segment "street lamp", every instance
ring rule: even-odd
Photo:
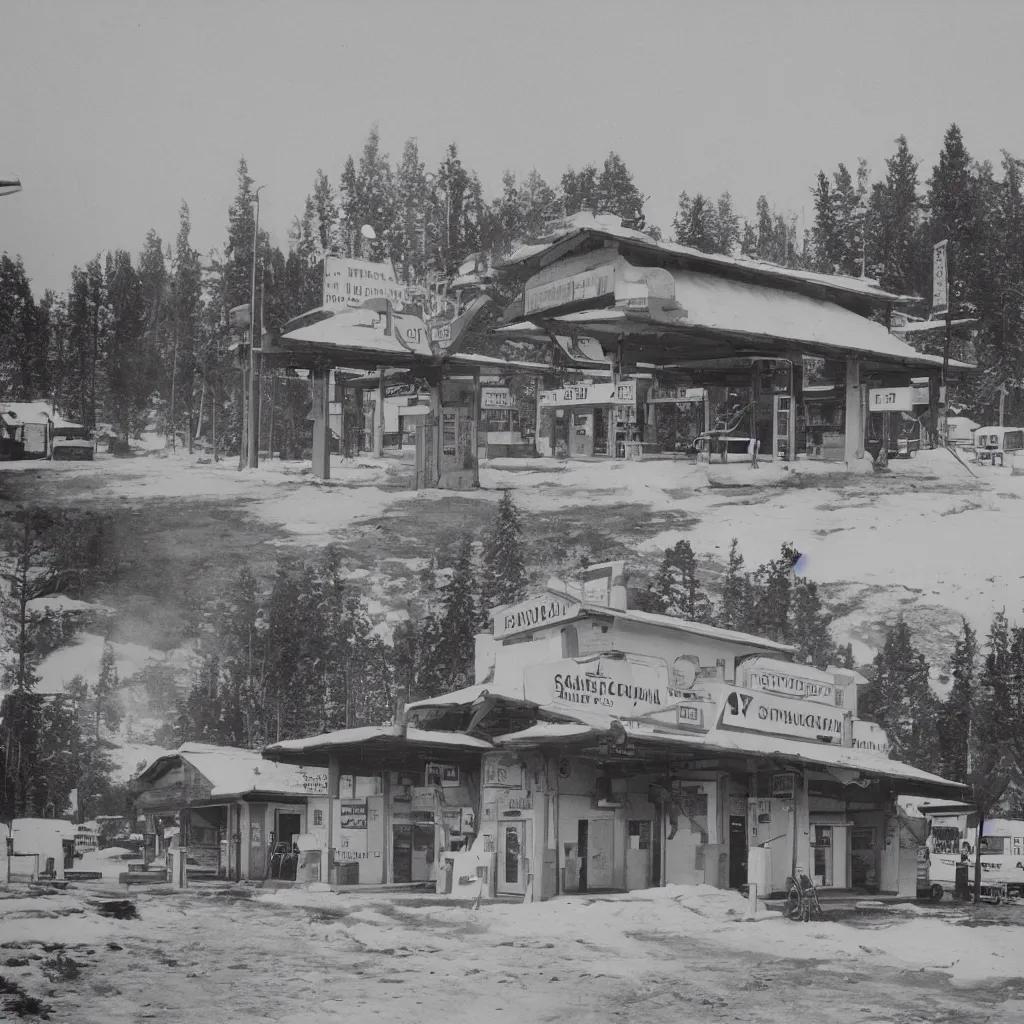
[[[0,178],[0,196],[12,194],[21,191],[22,187],[20,179],[6,179]]]

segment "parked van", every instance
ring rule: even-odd
[[[975,431],[974,444],[975,457],[977,462],[1004,465],[1004,453],[1024,452],[1024,427],[983,427]]]

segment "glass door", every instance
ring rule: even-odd
[[[497,891],[504,893],[525,893],[526,880],[524,866],[525,827],[522,821],[500,823],[499,848],[500,860]]]
[[[829,825],[814,825],[814,868],[813,872],[815,885],[825,887],[834,885],[833,870],[833,827]]]

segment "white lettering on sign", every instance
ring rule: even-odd
[[[913,389],[909,387],[893,388],[868,389],[868,403],[870,412],[913,412]]]
[[[524,311],[526,315],[540,311],[598,298],[602,296],[614,293],[615,282],[614,265],[607,265],[547,283],[526,288],[524,294]]]
[[[481,391],[481,407],[484,409],[506,409],[513,408],[515,404],[511,391],[506,388],[483,388]]]
[[[398,281],[392,263],[375,263],[363,260],[326,256],[325,261],[323,287],[323,303],[324,307],[359,306],[369,298],[387,298],[400,307],[410,301],[411,294],[409,289]]]
[[[751,688],[803,698],[821,703],[843,706],[843,689],[833,684],[804,678],[797,675],[761,669],[748,670],[747,679]]]
[[[431,341],[436,342],[444,342],[451,341],[451,323],[432,328],[431,327],[430,336]]]
[[[531,600],[504,610],[495,615],[493,633],[495,639],[529,631],[576,617],[582,609],[579,605],[554,596],[548,596]]]
[[[724,705],[720,723],[722,727],[782,735],[842,744],[844,716],[840,711],[832,714],[810,709],[806,703],[766,693],[754,693],[739,690],[729,693]]]

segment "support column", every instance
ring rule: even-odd
[[[939,447],[939,429],[941,377],[937,374],[931,373],[928,378],[929,384],[929,441],[932,448]]]
[[[330,458],[329,383],[329,370],[322,367],[312,369],[313,438],[312,469],[314,476],[323,479],[330,479]]]
[[[337,376],[336,378],[336,395],[339,411],[339,429],[338,433],[339,437],[338,443],[339,453],[342,458],[346,457],[347,449],[347,438],[348,432],[346,426],[346,413],[345,402],[346,390],[343,383],[337,383]]]
[[[787,437],[788,453],[788,461],[796,462],[797,432],[797,417],[801,399],[803,379],[803,365],[802,358],[798,353],[790,356],[790,414],[788,420],[788,433]]]
[[[340,782],[340,755],[336,753],[328,753],[327,809],[327,847],[324,860],[324,874],[321,880],[331,884],[334,879],[334,801],[338,793]]]
[[[377,392],[374,431],[373,453],[375,457],[381,457],[383,452],[385,378],[384,367],[378,367],[378,373],[379,379]]]
[[[860,376],[859,360],[848,357],[846,361],[845,414],[845,433],[844,437],[845,461],[848,467],[855,461],[862,457],[861,440],[862,434],[861,411]]]
[[[535,378],[535,452],[539,457],[540,453],[539,442],[541,430],[541,424],[542,420],[540,402],[540,394],[543,384],[543,378],[539,376]]]
[[[481,392],[480,369],[476,367],[473,371],[473,415],[471,427],[471,442],[473,454],[473,487],[480,488],[479,441],[479,425],[481,414],[481,405],[482,399]]]

